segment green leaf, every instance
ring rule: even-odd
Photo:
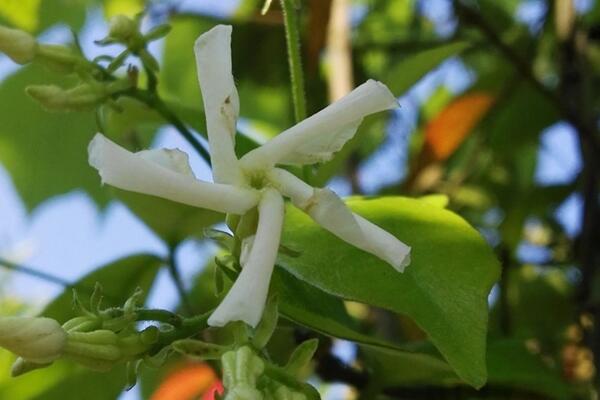
[[[385,348],[400,349],[398,345],[391,343],[372,335],[361,333],[354,321],[347,313],[342,300],[296,278],[282,268],[277,267],[272,278],[272,287],[279,295],[279,304],[280,312],[287,318],[294,322],[326,335],[356,342]]]
[[[65,85],[67,81],[56,78],[40,67],[32,65],[22,69],[2,82],[0,86],[0,98],[11,100],[4,101],[0,111],[0,160],[11,176],[13,181],[27,208],[31,209],[47,198],[79,188],[83,189],[100,203],[106,202],[106,196],[102,191],[98,175],[87,163],[87,146],[96,130],[92,113],[77,113],[63,114],[46,112],[23,91],[28,84],[54,83]]]
[[[308,216],[292,207],[288,207],[282,245],[301,251],[300,257],[280,256],[279,264],[295,276],[329,293],[346,299],[358,301],[408,315],[422,328],[463,380],[476,387],[482,386],[486,381],[485,350],[487,323],[487,296],[499,273],[499,265],[492,251],[480,235],[461,218],[449,211],[431,205],[426,201],[398,197],[390,198],[349,200],[348,204],[352,209],[393,234],[412,247],[412,263],[402,275],[379,259],[349,245],[317,226]]]
[[[210,210],[195,207],[151,196],[115,189],[118,198],[151,229],[168,244],[174,245],[182,241],[191,236],[199,237],[203,237],[204,228],[208,227],[224,220],[224,215]]]
[[[428,354],[379,348],[370,346],[361,346],[361,350],[365,355],[376,379],[378,384],[384,387],[411,386],[430,385],[441,385],[446,386],[452,384],[458,384],[460,381],[450,366],[443,360],[433,355]]]
[[[145,254],[139,254],[120,259],[99,268],[80,279],[73,287],[78,293],[81,300],[85,302],[93,292],[96,281],[103,286],[103,307],[112,306],[121,306],[133,294],[138,286],[144,290],[144,299],[152,285],[162,261],[158,256]],[[44,310],[41,315],[55,319],[62,323],[73,317],[75,313],[72,309],[72,288],[67,288],[64,292],[52,301]]]
[[[397,63],[387,70],[381,78],[396,96],[400,96],[418,82],[422,77],[448,58],[459,54],[471,45],[466,42],[453,42],[428,49],[420,52]]]

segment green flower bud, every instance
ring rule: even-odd
[[[130,85],[127,81],[117,81],[109,84],[82,84],[70,89],[64,89],[55,85],[31,85],[26,88],[26,92],[43,106],[47,111],[60,111],[64,112],[73,111],[90,111],[102,103],[113,93],[126,88]]]
[[[25,64],[30,62],[35,58],[37,44],[35,38],[28,33],[20,30],[8,28],[0,25],[0,52],[4,53],[15,62],[19,64]]]
[[[61,357],[64,353],[67,342],[67,334],[58,322],[52,319],[48,318],[14,317],[0,317],[0,346],[5,348],[27,360],[35,363],[42,364],[49,363]]]
[[[264,361],[258,356],[247,346],[243,346],[236,350],[225,353],[221,358],[223,374],[223,383],[226,390],[225,400],[263,400],[263,395],[256,387],[257,378],[264,372]]]
[[[111,19],[109,27],[109,37],[117,39],[122,42],[126,42],[138,32],[138,27],[135,21],[128,17],[124,15],[117,15]]]
[[[48,111],[87,111],[91,110],[104,99],[104,94],[88,84],[82,84],[74,88],[66,90],[56,85],[34,85],[26,87],[26,93],[42,105]]]
[[[67,74],[75,71],[79,67],[85,66],[90,67],[89,62],[79,54],[69,47],[61,45],[43,44],[39,44],[37,47],[34,61],[39,63],[52,70],[61,73]]]

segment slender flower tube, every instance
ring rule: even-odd
[[[277,255],[283,223],[284,209],[283,199],[278,191],[269,188],[265,190],[259,205],[259,218],[256,236],[253,241],[245,264],[239,276],[225,298],[210,317],[208,321],[210,326],[223,326],[230,321],[243,321],[255,328],[261,318],[267,297],[270,279]]]
[[[0,317],[0,346],[20,356],[25,360],[38,364],[47,364],[59,358],[63,355],[67,342],[67,334],[58,322],[49,318],[17,317]]]
[[[275,166],[279,164],[310,164],[327,160],[353,137],[363,118],[370,114],[397,107],[396,99],[383,83],[370,80],[361,85],[346,96],[248,153],[240,161],[236,158],[234,148],[236,124],[239,113],[239,102],[231,69],[231,26],[217,26],[199,37],[195,45],[196,61],[206,116],[214,183],[209,183],[196,180],[191,172],[185,155],[177,150],[154,150],[132,153],[100,135],[96,135],[89,147],[89,163],[99,171],[103,182],[122,189],[148,194],[199,207],[235,214],[243,215],[258,205],[259,218],[256,232],[237,233],[243,238],[241,259],[242,271],[225,298],[208,320],[210,326],[223,326],[232,321],[243,321],[254,327],[258,324],[264,309],[271,277],[280,241],[284,215],[283,195],[290,198],[293,204],[308,214],[317,223],[341,239],[384,260],[401,273],[408,264],[410,248],[388,232],[351,211],[338,196],[328,189],[313,188],[289,172]]]

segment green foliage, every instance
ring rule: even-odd
[[[498,262],[479,234],[457,215],[423,201],[405,198],[354,199],[348,203],[352,209],[400,238],[411,237],[412,263],[402,275],[380,260],[346,244],[317,226],[303,214],[289,207],[285,231],[282,243],[301,252],[299,257],[280,256],[281,265],[294,275],[334,295],[389,309],[410,316],[426,331],[430,338],[461,377],[474,386],[482,386],[486,381],[485,360],[485,343],[487,320],[487,295],[499,272]]]
[[[11,100],[5,102],[0,112],[2,123],[0,130],[0,156],[26,206],[31,209],[47,198],[79,188],[84,190],[101,203],[106,202],[106,196],[98,184],[99,180],[97,174],[88,166],[86,148],[96,130],[93,115],[89,113],[79,113],[69,114],[67,125],[65,115],[48,113],[24,93],[25,86],[34,83],[65,83],[49,74],[38,66],[28,66],[5,79],[0,86],[0,98]]]
[[[5,382],[0,385],[0,397],[28,400],[79,399],[83,393],[91,391],[89,398],[98,399],[114,398],[125,388],[125,367],[116,368],[107,373],[100,373],[87,370],[66,361],[58,361],[50,367],[32,372]],[[160,259],[151,255],[135,255],[113,262],[101,267],[80,279],[72,286],[84,297],[88,297],[92,292],[97,281],[105,287],[103,303],[107,307],[121,305],[139,286],[147,294],[153,283],[159,268],[162,263]],[[72,289],[67,287],[64,292],[53,300],[40,314],[56,319],[62,323],[77,315],[72,306]],[[9,372],[6,368],[1,374],[8,376]]]

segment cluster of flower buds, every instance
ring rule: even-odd
[[[12,368],[12,376],[21,375],[32,370],[46,367],[58,359],[68,359],[88,368],[99,371],[106,371],[120,363],[136,363],[147,356],[149,351],[158,341],[160,332],[156,326],[150,326],[141,331],[136,330],[136,310],[142,291],[137,291],[126,302],[122,308],[100,309],[102,289],[98,284],[90,300],[90,311],[82,305],[75,295],[74,301],[82,315],[73,318],[61,325],[54,319],[42,317],[0,317],[0,345],[19,356]]]
[[[154,71],[158,70],[159,66],[157,60],[148,52],[147,47],[148,43],[159,39],[167,35],[170,30],[170,26],[165,24],[157,26],[145,34],[141,33],[141,26],[142,14],[140,14],[133,19],[123,15],[118,15],[112,18],[110,25],[108,36],[94,43],[103,46],[114,44],[121,44],[127,48],[111,61],[107,69],[111,72],[123,64],[126,58],[131,54],[140,58],[144,66]]]
[[[119,94],[123,93],[137,85],[137,70],[129,68],[127,76],[119,78],[112,75],[116,70],[124,65],[131,54],[139,58],[147,71],[158,71],[158,62],[147,50],[148,43],[163,37],[170,31],[169,25],[159,25],[143,35],[140,30],[141,16],[131,19],[125,16],[120,15],[113,18],[107,38],[95,42],[100,45],[121,44],[127,48],[115,58],[106,55],[100,56],[93,60],[86,59],[79,48],[60,45],[46,44],[37,42],[34,36],[25,31],[0,26],[0,51],[19,64],[35,63],[40,64],[55,72],[63,74],[76,74],[80,80],[74,87],[64,88],[54,85],[32,85],[26,88],[27,93],[49,111],[91,111],[104,103],[118,110],[118,105],[113,99]],[[105,60],[109,65],[102,65]]]
[[[194,339],[185,339],[174,342],[170,348],[189,357],[203,361],[212,360],[221,362],[223,385],[225,389],[224,400],[309,400],[319,398],[315,390],[307,384],[302,383],[307,368],[317,348],[318,340],[314,339],[308,340],[302,343],[294,350],[287,364],[283,367],[275,365],[269,360],[262,357],[264,348],[269,341],[277,325],[278,314],[277,305],[277,296],[272,296],[268,302],[262,320],[255,330],[251,332],[246,324],[236,322],[231,324],[235,340],[231,345],[226,346],[209,343]]]

